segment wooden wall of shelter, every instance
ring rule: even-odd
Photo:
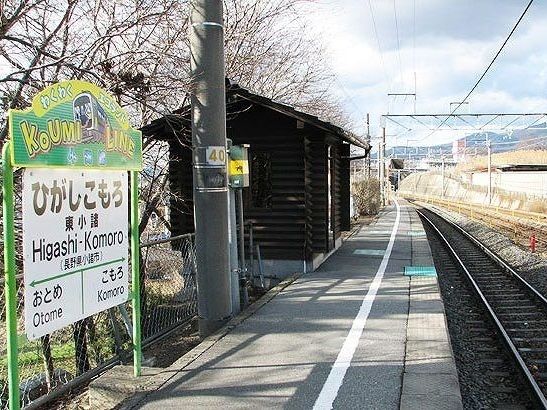
[[[227,111],[235,114],[229,115],[227,123],[227,135],[235,145],[250,144],[249,157],[251,188],[244,188],[244,220],[252,222],[255,241],[260,244],[262,259],[309,260],[317,254],[324,254],[333,249],[343,230],[350,230],[350,211],[349,207],[350,183],[349,159],[350,145],[332,132],[269,107],[242,99],[234,98],[228,106]],[[191,152],[189,146],[183,146],[171,127],[161,126],[162,118],[143,128],[143,133],[168,141],[170,145],[169,186],[172,196],[170,208],[170,220],[174,235],[193,231],[192,180]]]

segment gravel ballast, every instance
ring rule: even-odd
[[[444,217],[460,226],[477,239],[502,259],[516,271],[545,297],[547,297],[547,259],[523,249],[518,246],[509,238],[505,235],[490,228],[482,223],[470,219],[457,213],[433,206],[427,206]]]

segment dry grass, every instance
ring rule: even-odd
[[[494,154],[492,156],[492,165],[517,164],[534,164],[547,165],[547,150],[519,150],[521,151],[516,151]],[[461,172],[470,171],[487,168],[487,156],[478,156],[480,157],[471,158],[465,162],[458,164],[455,170]]]
[[[379,181],[375,178],[369,178],[353,183],[352,190],[354,197],[354,205],[359,216],[370,215],[376,215],[380,208],[380,186]]]
[[[547,202],[545,201],[537,200],[533,200],[528,203],[528,210],[529,212],[540,213],[547,213]]]

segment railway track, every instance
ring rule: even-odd
[[[423,201],[449,210],[461,214],[485,224],[491,228],[503,233],[514,240],[515,243],[525,249],[529,249],[531,236],[534,235],[536,239],[536,251],[540,253],[547,253],[547,216],[543,214],[513,210],[490,206],[478,206],[475,204],[465,203],[437,198],[433,198],[417,196],[409,199],[413,201]]]
[[[460,334],[478,349],[479,361],[485,372],[485,381],[499,397],[509,397],[520,394],[519,388],[511,385],[512,369],[517,369],[520,374],[519,380],[528,387],[535,408],[547,409],[547,300],[510,267],[469,234],[428,209],[422,209],[418,212],[442,246],[442,250],[434,250],[436,257],[436,266],[440,262],[443,270],[441,274],[450,276],[449,293],[457,287],[461,291],[454,303],[460,304],[461,326],[466,327]],[[499,348],[500,342],[504,347],[505,353],[498,353]],[[507,364],[505,358],[510,358],[511,363]],[[522,403],[526,399],[519,399],[518,403]],[[468,289],[468,295],[464,289]]]

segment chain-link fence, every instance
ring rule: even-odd
[[[17,275],[18,367],[20,375],[20,391],[22,406],[41,404],[70,387],[87,381],[101,371],[121,361],[131,359],[131,311],[129,303],[107,310],[33,341],[27,339],[24,332],[24,285],[22,275]],[[192,234],[146,243],[141,246],[141,274],[142,336],[144,344],[151,343],[178,325],[185,323],[197,314],[197,294],[196,290],[194,240]],[[0,329],[0,409],[7,408],[8,389],[7,382],[8,373],[5,318],[5,300],[2,296],[0,303],[3,324]],[[17,267],[20,273],[21,263],[18,259]]]
[[[167,332],[173,328],[187,321],[197,314],[197,290],[195,274],[196,268],[194,234],[188,234],[167,239],[141,244],[141,253],[142,261],[141,265],[142,279],[141,299],[142,313],[142,337],[145,344]]]

